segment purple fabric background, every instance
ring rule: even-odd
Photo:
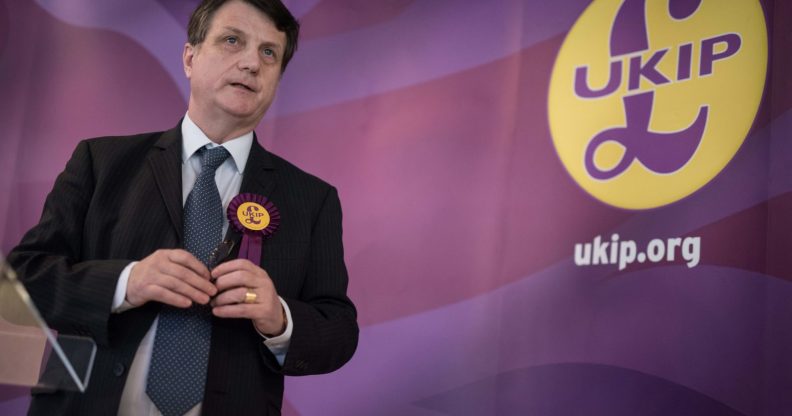
[[[283,80],[277,100],[257,131],[262,145],[338,186],[342,200],[351,296],[360,309],[361,338],[358,353],[346,367],[330,375],[286,379],[285,415],[779,415],[792,414],[792,205],[792,64],[789,2],[764,0],[771,46],[767,90],[755,127],[734,159],[717,178],[690,197],[663,208],[639,212],[614,209],[587,196],[565,172],[554,151],[547,122],[547,89],[553,62],[567,31],[590,2],[586,0],[542,1],[286,0],[303,24],[303,42]],[[180,63],[187,17],[196,0],[0,1],[0,141],[0,248],[7,252],[38,219],[45,196],[80,138],[168,129],[185,113],[188,88]],[[617,273],[613,267],[576,268],[572,260],[574,244],[613,233],[635,240],[688,235],[702,236],[702,265],[690,270],[681,263],[636,267]],[[0,414],[24,414],[28,401],[26,389],[0,386]]]

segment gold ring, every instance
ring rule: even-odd
[[[246,290],[245,297],[243,301],[246,304],[250,304],[255,303],[256,299],[257,299],[257,295],[253,290],[252,288],[247,288]]]

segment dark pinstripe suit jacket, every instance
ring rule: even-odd
[[[114,415],[137,347],[158,313],[161,304],[152,302],[120,314],[110,314],[113,293],[121,270],[132,260],[139,260],[158,249],[182,247],[181,131],[179,126],[169,131],[121,137],[97,138],[81,142],[48,196],[40,222],[24,236],[22,242],[8,256],[48,323],[62,333],[90,336],[100,345],[87,393],[62,392],[35,392],[30,414]],[[240,191],[265,195],[278,207],[282,217],[279,230],[264,244],[261,265],[270,274],[279,294],[288,302],[295,326],[285,364],[280,367],[248,320],[213,318],[213,331],[203,411],[204,415],[259,414],[279,414],[283,396],[283,375],[306,375],[334,371],[350,359],[356,348],[358,336],[355,308],[346,295],[347,274],[343,259],[340,203],[335,188],[263,149],[254,138]],[[229,230],[230,237],[239,240],[241,236]]]

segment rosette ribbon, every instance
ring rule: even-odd
[[[250,193],[242,193],[233,198],[227,209],[227,216],[230,224],[238,231],[243,234],[238,258],[245,258],[255,264],[260,265],[263,240],[271,236],[278,229],[280,222],[280,213],[273,203],[263,196]]]

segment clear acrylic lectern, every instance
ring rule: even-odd
[[[89,381],[96,351],[96,346],[93,340],[86,337],[58,335],[45,323],[24,287],[6,261],[4,256],[0,252],[0,384],[32,387],[34,390],[63,390],[84,392]]]

